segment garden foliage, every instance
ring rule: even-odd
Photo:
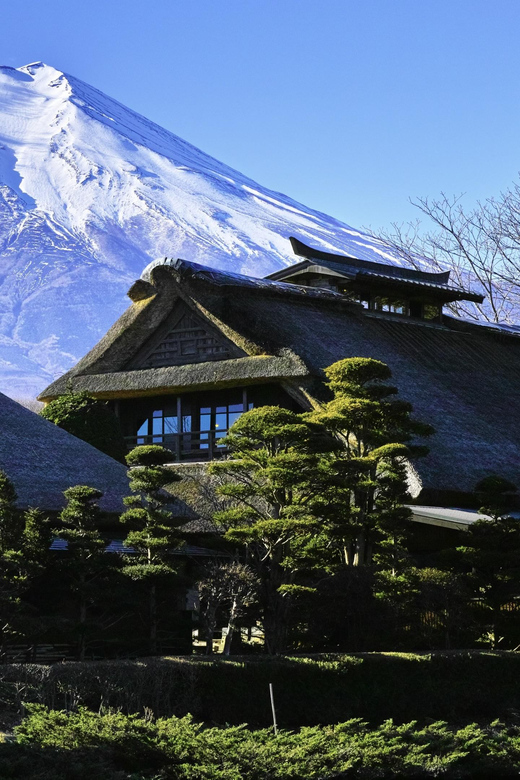
[[[428,655],[370,653],[344,656],[327,655],[269,658],[262,656],[223,658],[186,657],[112,661],[70,662],[49,666],[18,664],[0,666],[0,712],[10,712],[15,718],[20,710],[20,701],[39,703],[58,709],[67,709],[82,704],[95,711],[106,707],[119,709],[126,713],[152,711],[157,717],[182,716],[191,713],[196,720],[222,725],[247,723],[255,728],[268,726],[272,721],[269,697],[269,683],[273,683],[279,728],[294,728],[339,722],[360,717],[375,725],[391,717],[399,721],[437,719],[466,723],[474,720],[510,717],[512,712],[520,710],[520,654],[511,652],[453,652]]]
[[[157,604],[157,588],[159,583],[175,574],[178,566],[172,555],[172,551],[183,544],[183,537],[179,534],[178,527],[182,522],[182,518],[177,518],[166,508],[173,498],[164,490],[165,486],[181,478],[164,464],[171,461],[172,453],[159,445],[145,445],[134,448],[125,458],[130,468],[128,473],[132,495],[123,499],[128,509],[120,516],[120,522],[129,529],[123,543],[128,550],[122,572],[132,580],[143,583],[148,593],[149,611],[149,651],[153,656],[157,651],[158,611]]]
[[[3,778],[22,778],[26,780],[78,780],[95,777],[105,780],[249,780],[330,780],[342,778],[346,780],[385,780],[394,776],[424,779],[437,777],[458,778],[516,777],[520,763],[520,726],[506,726],[498,721],[482,726],[474,723],[463,728],[451,727],[443,721],[422,726],[413,721],[399,725],[390,720],[375,728],[358,719],[331,726],[306,727],[294,732],[282,730],[276,737],[270,729],[251,731],[243,726],[220,728],[195,723],[190,716],[156,720],[113,712],[94,713],[81,708],[72,714],[51,710],[32,704],[24,721],[17,729],[17,743],[0,745],[0,773]]]
[[[105,402],[93,398],[87,391],[75,392],[70,389],[63,395],[50,402],[41,410],[40,415],[75,436],[87,442],[102,452],[117,460],[123,462],[126,451],[126,447],[118,419]]]

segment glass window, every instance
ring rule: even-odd
[[[207,431],[211,430],[211,414],[201,413],[200,418],[200,430],[203,431]]]
[[[400,299],[396,299],[380,296],[376,296],[374,299],[374,309],[377,311],[393,313],[402,315],[406,315],[408,312],[408,306],[406,301]]]
[[[169,416],[164,418],[164,434],[173,434],[178,433],[178,421],[177,417]]]
[[[183,456],[196,455],[197,450],[210,450],[214,447],[225,447],[218,441],[225,437],[229,429],[238,419],[246,408],[253,409],[253,403],[249,403],[246,407],[241,403],[236,403],[241,393],[232,394],[233,403],[221,403],[226,396],[224,392],[217,394],[214,403],[208,395],[200,396],[203,405],[199,405],[197,395],[182,397],[181,402],[182,413],[180,419],[177,415],[178,399],[166,398],[164,408],[151,408],[144,420],[142,416],[136,420],[135,435],[138,444],[160,444]]]
[[[346,285],[339,284],[337,287],[337,291],[346,296],[350,300],[354,302],[359,303],[365,308],[369,308],[369,301],[367,295],[358,293],[352,290]]]
[[[137,427],[136,440],[138,445],[147,444],[151,441],[155,444],[163,444],[166,436],[170,437],[178,432],[178,419],[174,411],[176,406],[176,402],[173,403],[169,402],[165,409],[155,409],[148,413],[148,417]]]
[[[148,419],[146,419],[141,425],[138,429],[137,434],[137,445],[144,445],[146,441],[144,437],[148,436]]]
[[[405,301],[398,300],[391,302],[390,307],[391,311],[397,314],[405,315],[407,312],[407,307]]]
[[[220,448],[225,446],[222,444],[217,444],[218,440],[224,438],[227,434],[228,430],[244,411],[244,407],[243,403],[224,404],[220,403],[214,405],[202,406],[199,408],[200,432],[200,449],[209,449],[209,439],[212,438],[216,446]],[[252,408],[253,404],[249,404],[249,408]]]
[[[215,429],[224,430],[228,429],[228,420],[227,409],[226,412],[218,411],[215,416]],[[223,407],[218,407],[219,410]]]

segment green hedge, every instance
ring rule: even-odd
[[[271,723],[268,684],[273,683],[278,722],[282,728],[338,723],[355,717],[377,724],[388,718],[398,721],[438,719],[454,722],[501,718],[520,708],[520,654],[512,652],[454,652],[418,655],[372,653],[347,656],[285,657],[280,658],[252,657],[208,660],[192,657],[56,664],[50,667],[29,664],[0,666],[0,709],[15,712],[24,701],[41,703],[53,709],[74,709],[79,703],[95,711],[104,706],[118,709],[125,713],[149,711],[156,717],[183,716],[189,713],[197,720],[217,724],[246,724],[263,728]]]
[[[441,776],[450,780],[518,777],[520,766],[520,727],[495,722],[485,726],[471,725],[461,728],[451,728],[445,723],[433,723],[421,729],[413,722],[399,726],[389,721],[373,729],[358,719],[333,726],[308,727],[295,732],[282,731],[275,736],[271,729],[252,731],[241,727],[205,728],[188,717],[153,720],[111,712],[95,713],[82,708],[72,713],[50,711],[39,705],[30,705],[28,714],[17,731],[17,742],[0,745],[0,777],[22,780],[89,780],[96,777],[105,780],[287,780],[386,780],[399,777],[425,780]]]

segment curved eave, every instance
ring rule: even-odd
[[[291,279],[295,280],[294,284],[302,284],[297,280],[303,273],[310,274],[316,274],[343,280],[354,288],[365,288],[369,287],[371,291],[382,294],[389,289],[414,297],[423,297],[428,296],[444,303],[454,301],[465,300],[482,303],[484,299],[482,295],[458,288],[450,287],[445,284],[416,280],[409,280],[377,272],[345,268],[344,272],[330,269],[326,266],[321,266],[310,261],[305,261],[289,268],[272,274],[267,278],[281,282],[291,283]],[[312,290],[319,290],[313,286]]]
[[[321,260],[327,262],[345,265],[346,268],[364,270],[399,275],[406,277],[410,280],[414,280],[442,284],[446,284],[450,276],[450,271],[441,272],[421,271],[396,264],[380,263],[359,259],[354,257],[336,254],[317,249],[312,248],[292,236],[290,240],[294,253],[311,261]]]
[[[371,288],[375,289],[379,280],[381,288],[385,287],[389,287],[395,290],[401,290],[408,295],[420,297],[426,295],[433,297],[445,303],[453,301],[467,300],[477,303],[482,303],[485,297],[476,293],[458,288],[449,287],[445,285],[416,281],[411,281],[374,273],[366,272],[359,272],[356,276],[356,282],[360,284],[369,284]]]

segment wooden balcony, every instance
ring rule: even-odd
[[[159,445],[171,451],[173,456],[172,462],[187,462],[210,461],[227,454],[227,448],[220,442],[228,432],[212,430],[213,431],[201,431],[185,432],[177,434],[125,436],[128,451],[139,445]]]

